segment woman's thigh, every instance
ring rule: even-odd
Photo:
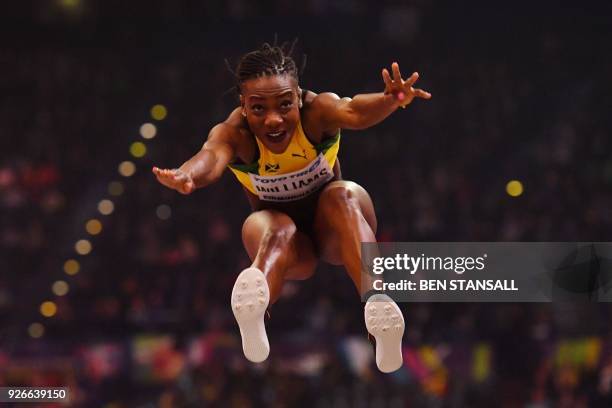
[[[357,229],[365,227],[371,229],[371,235],[375,235],[377,227],[377,221],[372,201],[366,190],[355,182],[344,180],[339,180],[330,183],[324,188],[319,197],[314,225],[316,243],[322,260],[335,265],[342,264],[341,255],[341,241],[343,234],[342,228]],[[338,220],[349,220],[354,219],[354,225],[339,225]]]
[[[285,279],[300,280],[306,279],[314,273],[317,263],[317,258],[310,238],[305,234],[298,230],[292,218],[280,211],[276,210],[261,210],[251,213],[244,223],[242,230],[242,237],[244,246],[251,260],[254,260],[258,253],[262,240],[267,236],[281,235],[285,238],[290,237],[286,251],[294,251],[290,257],[293,260],[287,268],[285,275]]]

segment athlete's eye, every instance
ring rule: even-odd
[[[281,102],[281,108],[286,109],[291,108],[293,104],[291,101],[288,100],[286,101]]]
[[[264,109],[262,105],[256,104],[258,105],[253,105],[251,106],[251,110],[256,113],[260,113],[263,112]]]

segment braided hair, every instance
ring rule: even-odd
[[[297,39],[295,39],[287,51],[287,42],[278,47],[275,40],[273,46],[266,42],[258,49],[243,55],[239,62],[235,71],[231,69],[227,60],[226,63],[228,67],[237,80],[236,88],[239,94],[241,93],[241,86],[245,81],[266,76],[282,75],[286,74],[289,75],[299,82],[299,73],[302,72],[306,62],[306,57],[304,54],[301,68],[299,71],[295,62],[291,55],[293,52]]]

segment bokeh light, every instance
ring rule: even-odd
[[[51,317],[55,315],[57,311],[57,307],[55,303],[51,301],[46,301],[41,304],[40,308],[40,312],[43,316],[47,317]]]
[[[151,115],[153,119],[160,121],[164,119],[167,115],[167,110],[165,106],[160,104],[156,104],[158,105],[154,105],[151,109]]]
[[[92,246],[89,240],[85,239],[80,239],[82,240],[77,241],[75,245],[75,249],[78,254],[82,255],[86,255],[90,253],[92,249]]]
[[[172,213],[171,209],[168,205],[164,204],[158,206],[156,210],[156,214],[160,220],[166,220],[170,218]]]
[[[110,183],[109,182],[108,190],[109,194],[113,196],[118,196],[122,195],[124,191],[124,187],[122,183],[118,181],[114,181]]]
[[[507,194],[513,197],[517,197],[521,195],[523,192],[523,186],[521,182],[517,180],[512,180],[508,182],[506,186],[506,190]]]
[[[44,326],[40,323],[36,323],[29,324],[28,331],[29,335],[33,338],[39,338],[43,336],[45,331]]]
[[[92,219],[87,222],[85,227],[87,232],[92,235],[98,235],[102,230],[102,225],[100,221],[96,219]]]
[[[155,125],[151,123],[144,123],[140,128],[140,135],[145,139],[151,139],[155,137],[157,132],[157,129]]]
[[[129,177],[133,175],[135,173],[136,169],[136,168],[133,162],[129,161],[124,161],[119,164],[118,170],[121,175],[125,177]]]
[[[130,154],[135,157],[139,158],[143,157],[146,153],[147,149],[144,143],[140,142],[135,142],[130,145]]]
[[[80,6],[81,0],[60,0],[59,2],[61,6],[67,9],[72,9],[76,8]]]
[[[73,259],[68,259],[64,264],[64,272],[69,275],[75,275],[79,272],[80,268],[80,266],[79,262]]]
[[[107,199],[104,199],[99,202],[98,206],[98,210],[101,214],[106,215],[110,215],[114,210],[114,205],[112,201]]]
[[[69,290],[69,286],[66,282],[62,280],[58,280],[53,283],[52,288],[52,292],[57,296],[63,296],[67,294]]]

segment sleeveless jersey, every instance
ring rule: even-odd
[[[257,149],[255,161],[250,164],[233,164],[227,165],[242,185],[262,200],[281,202],[299,200],[318,190],[334,176],[333,170],[340,144],[340,131],[335,137],[327,139],[316,145],[312,144],[305,135],[300,120],[285,151],[279,154],[272,153],[256,136]]]

